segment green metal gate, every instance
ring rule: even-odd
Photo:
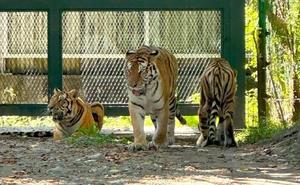
[[[66,90],[76,88],[88,102],[99,101],[105,105],[107,116],[128,115],[125,82],[122,71],[124,63],[124,55],[128,49],[135,49],[139,46],[145,44],[164,47],[174,53],[179,62],[178,94],[182,112],[186,115],[196,114],[198,106],[189,100],[192,95],[199,92],[199,85],[200,75],[211,58],[218,57],[225,57],[238,72],[238,90],[236,118],[236,127],[243,127],[245,110],[244,99],[244,2],[240,0],[191,0],[187,1],[175,0],[156,0],[148,1],[126,0],[119,1],[113,0],[101,0],[97,1],[89,0],[54,0],[50,1],[36,0],[0,0],[0,115],[30,115],[41,116],[46,109],[48,99],[54,88],[62,88]]]

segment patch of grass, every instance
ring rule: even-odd
[[[53,122],[51,117],[49,116],[35,117],[37,116],[1,116],[0,119],[0,127],[40,127],[44,126],[49,127],[53,127],[55,123]]]
[[[129,144],[130,142],[128,139],[124,138],[118,138],[113,135],[114,134],[107,135],[99,134],[98,128],[97,128],[96,124],[93,124],[93,126],[89,128],[80,129],[74,134],[70,137],[66,138],[67,141],[76,146],[81,146],[79,147],[86,146],[102,146],[108,144]]]
[[[184,116],[184,119],[185,117],[187,123],[186,125],[193,128],[198,128],[198,125],[199,121],[198,116]],[[176,120],[176,127],[177,127],[184,126],[180,124],[178,120]]]
[[[104,120],[103,128],[130,128],[131,126],[130,118],[127,116],[111,117],[106,117],[105,115]]]
[[[105,135],[99,134],[96,136],[87,136],[75,137],[73,136],[66,138],[66,140],[75,146],[81,147],[90,146],[103,146],[109,144],[130,144],[131,142],[131,141],[125,138],[118,138],[112,134],[108,135]]]
[[[118,117],[105,117],[104,120],[104,128],[132,128],[132,126],[130,116],[120,116]],[[194,127],[192,128],[197,128],[198,126],[198,116],[184,116],[187,122],[187,126]],[[146,126],[153,126],[152,120],[151,120],[150,116],[146,116],[144,124]],[[183,126],[176,118],[176,127],[180,127]]]
[[[104,123],[103,127],[106,128],[132,128],[132,126],[130,116],[120,116],[118,117],[105,117],[104,119]],[[149,116],[146,116],[145,121],[145,126],[153,126],[153,124]]]
[[[246,144],[252,144],[257,142],[261,140],[268,139],[283,131],[289,127],[290,126],[285,126],[283,123],[271,121],[268,121],[264,124],[260,124],[257,126],[249,126],[236,134],[236,138],[239,143]]]
[[[92,126],[88,128],[79,128],[78,130],[74,135],[74,137],[87,136],[93,137],[97,136],[99,131],[96,125],[96,123],[92,123]]]

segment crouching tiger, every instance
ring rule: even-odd
[[[133,129],[134,139],[134,143],[130,146],[130,150],[137,150],[144,149],[147,145],[146,136],[144,130],[144,123],[145,115],[149,114],[155,127],[155,132],[151,141],[147,147],[157,149],[162,146],[166,146],[174,143],[175,115],[183,125],[185,121],[177,107],[175,93],[178,68],[176,59],[173,55],[163,48],[143,46],[136,50],[127,52],[126,57],[126,63],[124,71],[125,77],[127,81],[127,87],[129,99],[129,111],[131,118]]]
[[[202,78],[200,83],[201,91],[200,95],[201,97],[200,104],[198,112],[199,116],[199,129],[201,134],[197,141],[196,145],[205,146],[211,144],[223,145],[227,147],[232,147],[237,146],[237,144],[234,137],[233,126],[234,100],[237,88],[236,79],[236,74],[227,61],[223,59],[219,58],[220,59],[213,59],[203,73]],[[217,116],[219,119],[219,123],[216,129],[216,122]]]
[[[90,128],[95,123],[100,132],[103,125],[104,112],[104,108],[101,104],[97,102],[90,104],[84,101],[78,96],[78,92],[74,89],[68,92],[62,91],[58,89],[54,89],[54,93],[49,102],[48,106],[48,110],[53,119],[56,124],[54,129],[53,136],[54,140],[58,140],[63,138],[67,136],[71,136],[74,133],[80,128]]]

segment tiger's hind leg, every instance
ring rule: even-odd
[[[208,134],[208,138],[207,145],[209,145],[214,144],[219,145],[218,138],[217,140],[216,133],[216,123],[217,113],[213,111],[212,111],[210,115],[209,124]]]
[[[169,109],[168,124],[167,133],[168,141],[168,145],[171,145],[175,143],[175,115],[183,125],[184,124],[186,123],[186,122],[182,115],[177,106],[176,99],[175,95],[174,97],[169,100]]]
[[[103,125],[104,113],[104,109],[103,105],[97,102],[93,102],[95,103],[92,103],[91,107],[92,111],[92,115],[94,120],[96,123],[99,130],[100,132],[101,130]]]
[[[167,134],[168,140],[168,145],[171,145],[175,143],[175,119],[173,115],[173,119],[170,115],[168,122],[168,126],[167,130],[168,130]],[[157,116],[156,116],[152,114],[150,115],[151,119],[151,120],[155,128],[155,132],[157,129]]]
[[[233,128],[233,122],[232,115],[231,113],[228,117],[227,115],[224,121],[224,146],[227,147],[237,147],[237,144],[235,140]]]
[[[199,117],[199,121],[198,128],[200,132],[200,135],[196,143],[197,146],[201,146],[202,147],[207,146],[208,142],[209,131],[208,118],[208,109],[207,105],[205,105],[200,107],[198,113]]]
[[[168,130],[167,134],[168,140],[168,145],[171,145],[175,143],[175,117],[171,115],[170,114],[168,122],[168,126],[167,130]]]
[[[206,111],[199,114],[199,116],[201,121],[199,127],[201,134],[196,143],[198,146],[205,147],[205,146],[214,144],[219,145],[218,138],[217,140],[216,133],[216,118],[217,116],[215,112]],[[209,118],[209,119],[206,118],[210,117]]]
[[[223,146],[224,144],[224,138],[225,140],[224,135],[224,126],[225,122],[224,124],[224,119],[223,117],[219,117],[219,122],[217,128],[217,133],[216,131],[217,139],[216,137],[217,143],[218,145]]]

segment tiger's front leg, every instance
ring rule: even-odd
[[[168,139],[168,145],[171,145],[175,143],[175,118],[173,117],[174,118],[169,118],[168,125],[168,135],[167,133]]]
[[[129,150],[134,151],[145,150],[147,147],[147,143],[146,136],[144,131],[144,127],[145,111],[140,107],[136,105],[135,105],[131,102],[129,102],[129,111],[133,128],[134,139],[134,143],[129,146]]]
[[[168,144],[167,137],[168,125],[169,111],[167,106],[166,105],[163,109],[158,112],[157,123],[157,129],[156,129],[152,139],[152,141],[153,142],[149,143],[149,149],[153,148],[157,150],[158,149],[162,147],[166,147]]]

